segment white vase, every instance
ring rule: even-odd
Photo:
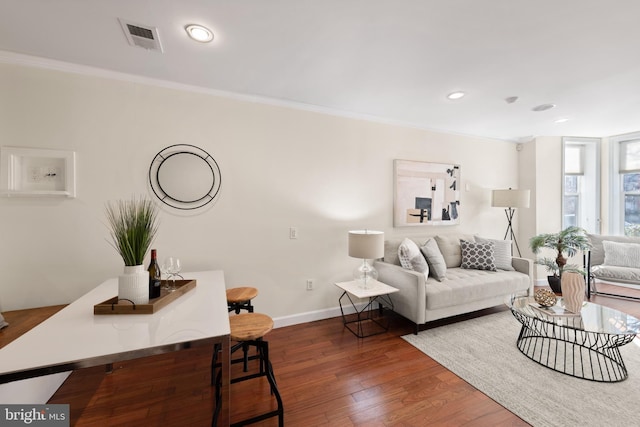
[[[586,288],[584,276],[578,273],[568,272],[562,274],[561,284],[562,292],[562,301],[563,299],[565,309],[574,313],[580,313],[583,303],[585,295],[585,290]]]
[[[124,266],[124,273],[118,277],[118,300],[128,300],[136,304],[148,304],[149,300],[149,279],[148,272],[144,269],[144,265],[138,265],[134,266]]]

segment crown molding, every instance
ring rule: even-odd
[[[207,88],[164,80],[108,70],[100,68],[18,53],[0,50],[0,63],[4,63],[44,69],[116,80],[145,85],[209,95],[251,103],[255,103],[323,114],[338,117],[420,130],[480,139],[488,141],[501,141],[514,142],[514,141],[495,139],[460,133],[430,128],[414,123],[359,113],[350,112],[342,110],[294,101],[239,93]]]

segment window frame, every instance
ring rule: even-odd
[[[627,194],[634,195],[640,194],[640,191],[630,192],[624,192],[623,175],[620,170],[620,164],[621,146],[625,143],[633,141],[640,141],[640,131],[631,133],[614,136],[609,139],[610,151],[610,176],[609,215],[610,219],[608,233],[614,235],[625,235],[624,219],[625,215],[625,197]]]
[[[561,205],[561,223],[564,229],[566,223],[565,200],[566,192],[565,177],[568,175],[577,175],[581,177],[579,180],[581,187],[584,187],[588,169],[586,164],[587,158],[586,150],[593,150],[595,161],[593,167],[593,175],[594,185],[596,190],[594,196],[593,207],[594,219],[593,230],[586,230],[590,232],[600,233],[601,229],[601,138],[573,137],[562,137],[562,144]],[[566,164],[566,147],[575,145],[585,146],[580,155],[582,162],[586,162],[582,166],[582,174],[573,174],[565,172]],[[572,196],[578,196],[578,203],[579,211],[586,208],[587,204],[584,199],[583,195],[585,188],[579,188],[577,194],[574,193],[568,194]],[[579,217],[575,219],[578,226],[583,226]]]

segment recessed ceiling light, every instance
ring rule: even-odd
[[[555,120],[554,119],[554,123],[560,124],[561,123],[567,122],[570,119],[566,118],[559,118]]]
[[[515,103],[518,99],[518,96],[512,96],[505,98],[505,102],[507,102],[509,104]]]
[[[453,92],[448,95],[447,96],[448,99],[452,100],[456,100],[461,98],[465,96],[466,95],[465,92],[461,91],[455,91],[457,92]]]
[[[531,109],[533,111],[537,112],[544,111],[557,107],[555,106],[557,105],[549,103],[551,104],[545,104],[539,105]]]
[[[186,26],[185,29],[190,38],[196,41],[203,43],[207,43],[213,40],[214,37],[212,31],[205,27],[200,25],[192,24]]]

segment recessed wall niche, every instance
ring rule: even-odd
[[[0,152],[0,190],[4,196],[41,196],[76,197],[75,172],[75,152],[71,151],[46,149],[13,147],[1,147]]]

